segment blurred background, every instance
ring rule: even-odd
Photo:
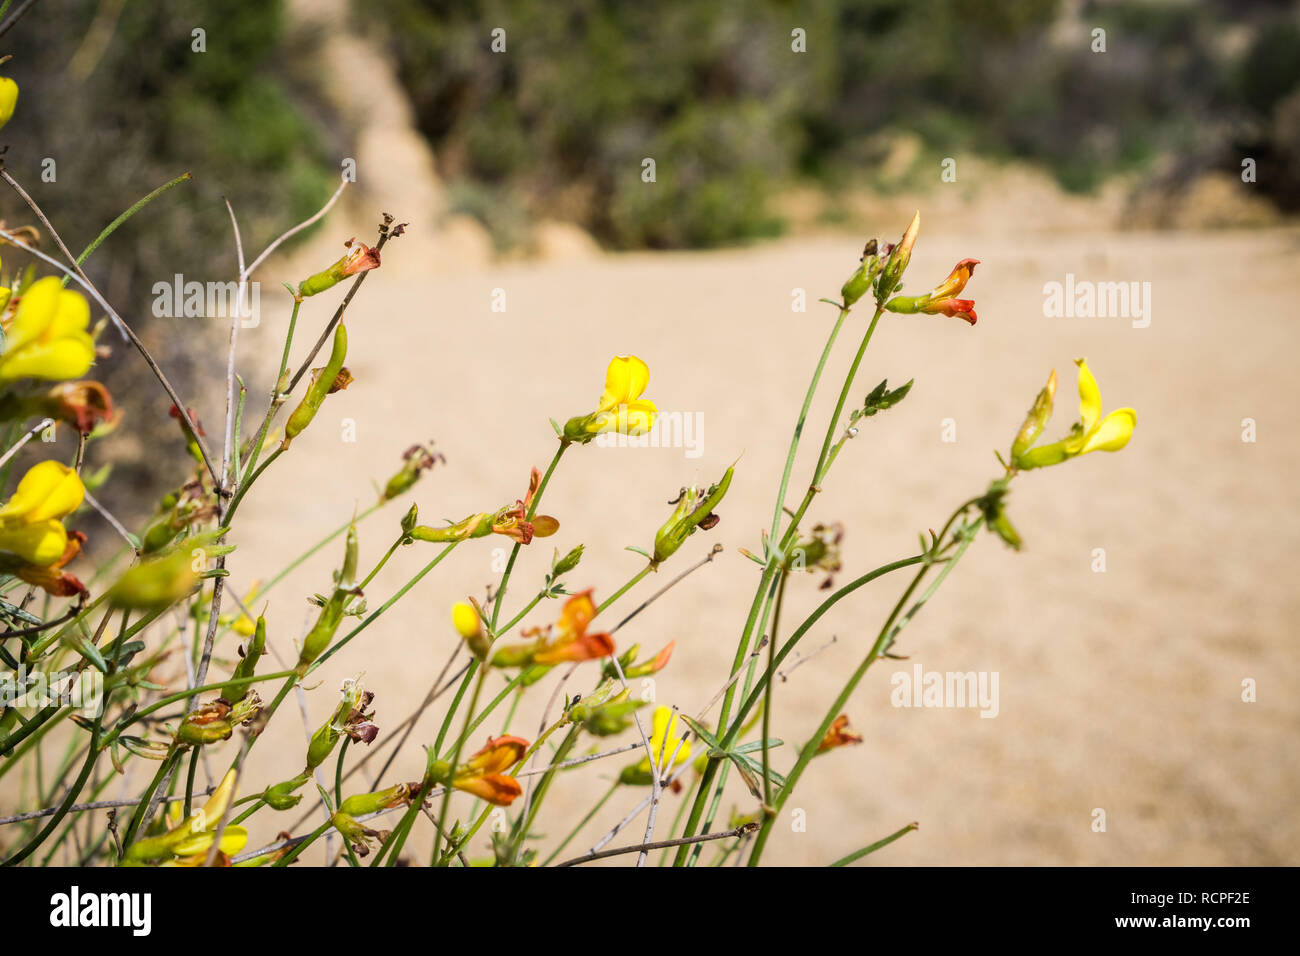
[[[195,176],[131,219],[90,262],[89,271],[208,421],[220,419],[224,323],[151,318],[152,286],[175,275],[225,281],[236,273],[227,197],[251,252],[322,206],[349,168],[357,177],[331,215],[266,267],[261,325],[242,336],[241,371],[256,397],[268,390],[289,309],[277,286],[325,267],[351,235],[370,242],[381,209],[411,224],[351,309],[353,388],[330,401],[356,440],[319,428],[271,471],[249,505],[231,582],[243,593],[370,502],[409,444],[433,438],[448,458],[414,493],[426,522],[513,502],[553,450],[548,422],[588,410],[611,354],[638,353],[652,368],[650,398],[706,422],[700,458],[676,449],[582,449],[570,454],[546,498],[563,527],[556,546],[586,543],[588,557],[569,583],[608,594],[629,576],[681,485],[710,482],[742,455],[715,539],[728,551],[626,628],[647,650],[678,641],[658,697],[695,714],[723,682],[755,578],[738,548],[759,549],[798,404],[834,313],[816,299],[836,296],[869,235],[895,240],[916,208],[924,219],[908,291],[938,283],[960,257],[983,260],[969,288],[981,317],[975,329],[941,316],[895,317],[882,325],[855,391],[916,378],[914,393],[846,448],[811,518],[844,523],[846,576],[895,558],[987,482],[1049,368],[1062,376],[1054,434],[1072,418],[1073,358],[1087,354],[1107,407],[1136,406],[1140,424],[1130,448],[1018,479],[1010,510],[1028,544],[1022,555],[984,539],[902,640],[909,662],[881,662],[849,709],[865,744],[818,759],[799,793],[808,831],[777,828],[769,860],[821,864],[916,819],[922,828],[872,859],[888,863],[1293,864],[1300,839],[1293,808],[1299,716],[1292,577],[1300,562],[1291,300],[1300,243],[1300,20],[1294,3],[921,0],[655,4],[302,0],[173,0],[167,3],[40,2],[6,39],[21,97],[4,160],[77,250],[135,199],[188,169]],[[445,609],[494,580],[491,548],[425,581],[352,660],[330,662],[309,711],[323,721],[339,679],[364,668],[385,723],[415,708],[454,642]],[[98,454],[122,458],[102,496],[135,528],[185,471],[166,401],[134,355],[119,347],[103,371],[127,418]],[[887,579],[827,617],[808,647],[830,646],[778,687],[776,725],[793,745],[811,730],[906,582]],[[889,674],[917,663],[927,670],[1000,673],[1001,714],[891,707]],[[1048,316],[1044,285],[1068,280],[1149,283],[1149,320]],[[287,579],[267,616],[286,655],[338,556],[322,552]],[[553,799],[558,834],[606,787],[617,767],[564,777]],[[302,749],[293,727],[254,754],[266,782]],[[370,518],[362,534],[372,560],[389,544],[405,501]],[[405,550],[372,586],[385,596],[428,559]],[[545,572],[551,541],[520,562],[518,598]],[[792,622],[820,600],[812,579],[790,596]],[[631,795],[591,823],[588,844],[635,802]],[[6,195],[0,213],[11,226],[29,221],[25,206]],[[521,706],[516,730],[528,736],[545,700]],[[735,785],[722,811],[752,812],[753,800]],[[423,755],[411,747],[395,773],[417,776]],[[815,404],[810,434],[820,437],[833,403]],[[826,377],[834,388],[850,358],[839,353]]]

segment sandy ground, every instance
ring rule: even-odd
[[[892,864],[1295,864],[1300,838],[1293,801],[1300,772],[1294,741],[1300,715],[1294,633],[1300,541],[1293,477],[1300,463],[1294,374],[1295,316],[1277,292],[1293,282],[1299,238],[1294,232],[997,237],[969,239],[923,234],[910,270],[914,288],[939,280],[961,256],[984,261],[971,285],[982,318],[975,329],[942,317],[891,317],[881,325],[853,392],[856,401],[881,378],[917,384],[902,406],[869,422],[840,457],[809,518],[845,524],[843,579],[912,551],[918,530],[941,523],[955,503],[983,490],[1049,368],[1063,375],[1055,434],[1073,416],[1073,357],[1087,355],[1108,407],[1136,406],[1140,424],[1129,448],[1021,477],[1011,511],[1028,544],[1020,555],[985,535],[899,642],[908,662],[883,661],[865,678],[847,710],[866,743],[817,759],[788,808],[806,811],[806,832],[778,825],[769,861],[822,864],[915,820],[921,828],[872,859]],[[515,609],[539,583],[554,546],[586,545],[586,558],[568,582],[606,596],[640,567],[627,545],[647,547],[681,484],[710,481],[740,457],[718,529],[692,539],[665,572],[685,566],[718,541],[728,550],[619,633],[620,646],[678,644],[657,696],[695,714],[722,685],[757,577],[737,548],[760,546],[798,404],[834,314],[816,298],[834,294],[857,258],[859,239],[826,237],[709,254],[630,255],[569,264],[516,264],[429,278],[411,261],[372,276],[350,311],[352,388],[337,395],[250,497],[232,566],[241,591],[304,551],[324,528],[371,504],[407,445],[432,438],[448,459],[411,494],[426,522],[497,508],[523,493],[530,465],[545,466],[555,445],[548,422],[589,410],[611,354],[635,352],[653,369],[648,395],[663,409],[703,416],[699,457],[681,448],[576,448],[562,461],[542,509],[561,519],[559,536],[526,549],[506,604]],[[457,640],[448,622],[449,604],[494,582],[505,538],[471,542],[323,670],[307,701],[313,723],[328,716],[340,679],[364,670],[382,726],[393,726],[418,703]],[[774,728],[788,742],[802,742],[865,650],[906,580],[893,576],[848,599],[808,634],[806,649],[836,641],[778,687]],[[925,671],[998,673],[999,712],[891,707],[891,674],[920,665]],[[1043,284],[1076,279],[1151,282],[1150,327],[1121,318],[1045,318]],[[311,620],[305,596],[328,588],[339,547],[330,546],[270,595],[271,639],[286,653]],[[561,777],[549,800],[542,832],[562,835],[629,758],[618,756]],[[249,779],[259,786],[297,771],[305,734],[293,714],[255,750]],[[433,556],[432,544],[403,549],[367,591],[373,608]],[[362,524],[363,566],[374,562],[395,537],[405,498]],[[274,362],[286,314],[268,308],[262,326],[244,336],[247,361]],[[829,394],[817,401],[790,495],[797,501],[834,402]],[[442,712],[430,710],[390,777],[415,778]],[[626,791],[611,801],[572,847],[584,850],[643,795]],[[511,730],[532,737],[554,677],[526,697]],[[796,622],[822,598],[811,575],[791,585],[787,620]],[[838,385],[867,317],[853,316],[826,375]],[[304,347],[334,304],[319,301],[303,314]],[[290,818],[254,818],[254,839],[270,839]],[[754,810],[754,800],[735,782],[722,809]],[[611,621],[658,585],[652,578],[608,613]],[[807,289],[808,312],[792,312],[792,289]],[[591,669],[576,674],[567,690],[588,690]],[[491,312],[493,289],[506,291],[506,312]],[[543,604],[528,623],[547,621],[559,608]],[[1257,441],[1242,442],[1245,418],[1256,421]],[[682,798],[669,796],[659,834]],[[1246,680],[1256,682],[1257,701],[1242,701]],[[794,760],[789,746],[778,751],[778,769]]]

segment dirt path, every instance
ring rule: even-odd
[[[911,266],[916,285],[941,278],[960,256],[984,260],[971,288],[982,316],[976,329],[942,317],[895,317],[882,325],[854,392],[855,400],[881,379],[918,381],[904,405],[869,422],[841,456],[810,518],[845,523],[844,578],[904,554],[959,501],[983,490],[1049,367],[1062,374],[1057,431],[1073,412],[1072,358],[1087,354],[1108,408],[1133,404],[1140,418],[1134,442],[1121,455],[1096,455],[1018,480],[1011,511],[1028,545],[1019,556],[985,536],[899,644],[908,661],[885,662],[868,675],[847,709],[866,744],[817,759],[792,805],[806,811],[806,833],[779,826],[768,859],[821,864],[915,820],[921,829],[879,855],[880,863],[1294,864],[1300,844],[1294,800],[1300,773],[1294,741],[1300,715],[1294,630],[1300,545],[1294,477],[1300,464],[1293,308],[1276,291],[1293,285],[1299,239],[1294,232],[1000,237],[960,242],[927,231]],[[719,528],[683,549],[678,568],[720,541],[729,550],[618,635],[653,650],[674,639],[678,652],[658,683],[658,699],[697,712],[723,681],[756,575],[737,547],[759,547],[796,409],[833,312],[815,299],[835,294],[861,242],[845,238],[791,241],[738,252],[611,257],[573,265],[512,265],[426,278],[387,268],[369,281],[350,313],[352,388],[336,397],[250,499],[233,567],[240,590],[303,551],[321,528],[369,505],[408,444],[433,437],[448,460],[413,493],[426,522],[501,506],[523,493],[529,465],[545,466],[555,445],[547,422],[588,410],[610,355],[634,351],[652,367],[650,396],[664,409],[703,416],[701,456],[676,448],[573,450],[556,475],[544,507],[563,522],[559,536],[528,548],[507,604],[514,608],[538,583],[554,546],[588,546],[571,584],[606,596],[640,566],[625,545],[647,546],[682,483],[710,481],[741,456]],[[450,603],[495,581],[496,539],[470,543],[320,675],[323,685],[308,697],[313,722],[325,719],[341,678],[364,669],[386,728],[415,706],[456,640],[447,620]],[[805,646],[836,642],[778,686],[775,727],[790,745],[804,740],[906,582],[887,578],[825,616]],[[1045,318],[1043,283],[1075,279],[1151,282],[1150,327],[1119,318]],[[999,712],[891,707],[891,673],[923,670],[998,673]],[[310,620],[306,596],[329,587],[334,546],[271,595],[271,638],[286,650]],[[563,833],[624,763],[616,757],[563,778],[551,797],[547,834]],[[251,780],[270,781],[297,769],[304,737],[295,715],[256,751]],[[374,607],[433,555],[429,545],[402,551],[368,590]],[[394,538],[405,500],[363,523],[363,564],[375,560]],[[243,341],[250,356],[275,357],[285,316],[277,311]],[[791,587],[787,620],[797,621],[822,597],[811,577]],[[616,797],[574,846],[583,849],[641,795]],[[512,729],[531,737],[551,682],[526,699]],[[839,382],[865,318],[851,322],[827,376]],[[814,407],[806,445],[816,448],[832,406],[829,396]],[[424,755],[412,745],[393,778],[417,777]],[[312,338],[333,302],[307,310],[302,342]],[[254,823],[254,838],[272,838],[285,817]],[[754,802],[738,787],[722,806],[750,811]],[[808,312],[791,312],[793,288],[808,290]],[[431,740],[440,711],[421,722],[416,740]],[[1244,418],[1255,419],[1259,440],[1242,442]],[[1258,702],[1241,701],[1245,679],[1257,682]],[[505,290],[506,312],[490,311],[495,289]],[[1106,811],[1106,832],[1093,832],[1094,808]],[[802,489],[809,465],[804,458],[791,487]],[[1094,572],[1097,548],[1105,551],[1106,572]],[[331,225],[340,238],[365,226]],[[587,690],[587,670],[566,690]]]

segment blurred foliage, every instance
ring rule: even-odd
[[[245,252],[251,256],[287,227],[316,211],[335,187],[338,174],[318,125],[308,121],[303,97],[281,70],[288,57],[282,45],[285,11],[281,0],[170,0],[162,4],[120,0],[71,0],[36,5],[0,43],[0,52],[14,54],[4,70],[21,85],[18,111],[0,136],[6,146],[5,165],[41,205],[73,252],[79,252],[114,218],[146,193],[188,170],[195,178],[169,191],[126,223],[87,263],[87,271],[126,319],[140,331],[182,394],[197,399],[215,385],[223,372],[199,343],[224,341],[228,325],[199,319],[153,319],[152,286],[179,273],[200,281],[229,281],[237,274],[232,228],[222,199],[229,198],[239,218]],[[169,403],[129,346],[110,332],[115,355],[95,370],[127,408],[133,431],[151,445],[155,438],[179,444],[180,435],[166,413]],[[5,189],[0,213],[12,226],[34,220],[19,198]],[[195,29],[203,29],[203,52],[195,50]],[[11,250],[4,250],[6,265],[19,259]],[[42,177],[53,160],[54,181]]]
[[[613,247],[706,246],[769,233],[779,227],[764,210],[773,186],[811,176],[831,186],[871,183],[882,131],[922,136],[927,159],[965,150],[1044,163],[1068,189],[1083,190],[1159,155],[1176,155],[1178,176],[1214,167],[1236,172],[1246,149],[1261,162],[1260,188],[1287,208],[1300,208],[1300,172],[1280,160],[1300,132],[1300,42],[1294,4],[1245,0],[1202,2],[1011,0],[762,0],[751,3],[627,3],[575,0],[560,7],[513,0],[354,0],[356,20],[390,48],[444,176],[465,196],[494,195],[533,214],[577,220]],[[656,187],[644,188],[641,162],[656,159]],[[806,30],[807,53],[793,54],[791,30]],[[492,30],[505,29],[506,55],[491,52]],[[1106,53],[1092,52],[1095,28],[1106,29]],[[481,201],[458,207],[481,217]]]

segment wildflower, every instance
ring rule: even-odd
[[[841,714],[835,718],[827,732],[818,745],[816,753],[820,754],[832,749],[847,745],[862,743],[863,737],[849,727],[849,719],[847,715]]]
[[[924,313],[929,314],[941,314],[962,319],[972,325],[976,324],[977,318],[974,300],[955,298],[963,291],[979,260],[965,259],[957,264],[944,282],[923,296],[913,297],[896,296],[886,303],[886,308],[892,312],[906,314]]]
[[[471,652],[481,660],[485,658],[491,642],[483,630],[481,615],[476,605],[463,602],[453,604],[452,615],[453,626],[465,641]]]
[[[35,282],[23,293],[15,314],[5,330],[4,350],[0,355],[0,382],[11,382],[25,377],[57,380],[77,378],[85,373],[93,363],[95,355],[93,339],[87,331],[90,317],[89,304],[80,293],[64,289],[56,277],[46,277]]]
[[[651,566],[656,567],[678,550],[688,537],[697,530],[709,530],[717,525],[719,519],[714,510],[726,494],[734,472],[734,466],[728,468],[721,480],[706,490],[683,489],[677,501],[677,507],[667,523],[662,526],[656,534]]]
[[[521,784],[514,778],[505,773],[522,760],[529,747],[528,741],[516,736],[488,738],[487,744],[473,755],[453,773],[447,761],[433,761],[429,769],[429,778],[434,782],[446,785],[450,776],[450,786],[468,792],[497,806],[509,806],[522,792]]]
[[[317,413],[326,396],[346,388],[352,382],[352,376],[343,365],[347,350],[347,328],[341,323],[336,328],[330,357],[326,365],[312,371],[310,383],[300,404],[291,415],[286,425],[282,447],[287,448],[295,437],[307,428]]]
[[[412,445],[403,454],[403,466],[386,484],[380,501],[388,501],[410,489],[419,479],[423,471],[431,469],[438,463],[446,463],[443,455],[430,451],[422,445]]]
[[[649,369],[645,362],[634,356],[615,356],[608,365],[604,390],[596,410],[588,415],[574,417],[567,422],[563,431],[564,441],[584,444],[592,440],[597,434],[614,431],[632,436],[648,433],[654,424],[658,409],[653,402],[641,398],[649,380]]]
[[[379,267],[381,263],[379,251],[362,243],[356,243],[350,238],[345,245],[350,248],[350,252],[338,260],[325,270],[312,276],[300,283],[298,293],[299,297],[308,297],[326,291],[344,279]]]
[[[127,847],[123,861],[125,865],[144,865],[166,861],[165,865],[200,865],[204,862],[233,798],[236,775],[235,770],[230,770],[202,808],[161,835],[138,840]],[[248,832],[240,826],[227,825],[218,848],[219,859],[228,862],[228,857],[238,853],[247,842]]]
[[[556,625],[524,631],[525,636],[539,635],[533,643],[505,648],[492,657],[492,665],[498,667],[544,665],[591,660],[609,656],[614,652],[614,641],[608,633],[589,634],[586,629],[597,612],[590,589],[570,598],[565,604]]]
[[[39,567],[50,567],[64,558],[68,545],[68,535],[62,520],[78,509],[84,499],[85,489],[80,478],[74,470],[56,461],[44,461],[35,465],[26,472],[9,501],[0,510],[0,550],[17,556],[23,563]]]
[[[7,77],[0,77],[0,128],[6,125],[12,117],[15,111],[19,92],[19,88],[15,81]]]
[[[1015,444],[1021,450],[1012,456],[1012,469],[1024,470],[1053,465],[1096,450],[1117,451],[1126,446],[1136,425],[1136,411],[1131,408],[1119,408],[1103,418],[1101,414],[1101,400],[1098,386],[1084,358],[1077,359],[1080,402],[1080,421],[1072,425],[1070,433],[1066,438],[1047,445],[1031,447],[1034,438],[1036,415],[1044,421],[1051,411],[1049,393],[1045,413],[1037,400]]]
[[[529,486],[524,499],[516,501],[514,506],[501,509],[494,517],[492,523],[492,531],[510,538],[523,545],[531,543],[533,537],[547,537],[552,535],[559,529],[559,522],[550,516],[542,515],[528,516],[540,485],[541,473],[535,466],[531,471]]]
[[[655,709],[652,719],[652,731],[649,742],[661,779],[667,776],[674,768],[689,762],[691,746],[679,732],[679,717],[671,707],[660,706]],[[645,754],[639,762],[624,768],[619,779],[623,784],[648,785],[653,782],[653,770],[649,754]]]

